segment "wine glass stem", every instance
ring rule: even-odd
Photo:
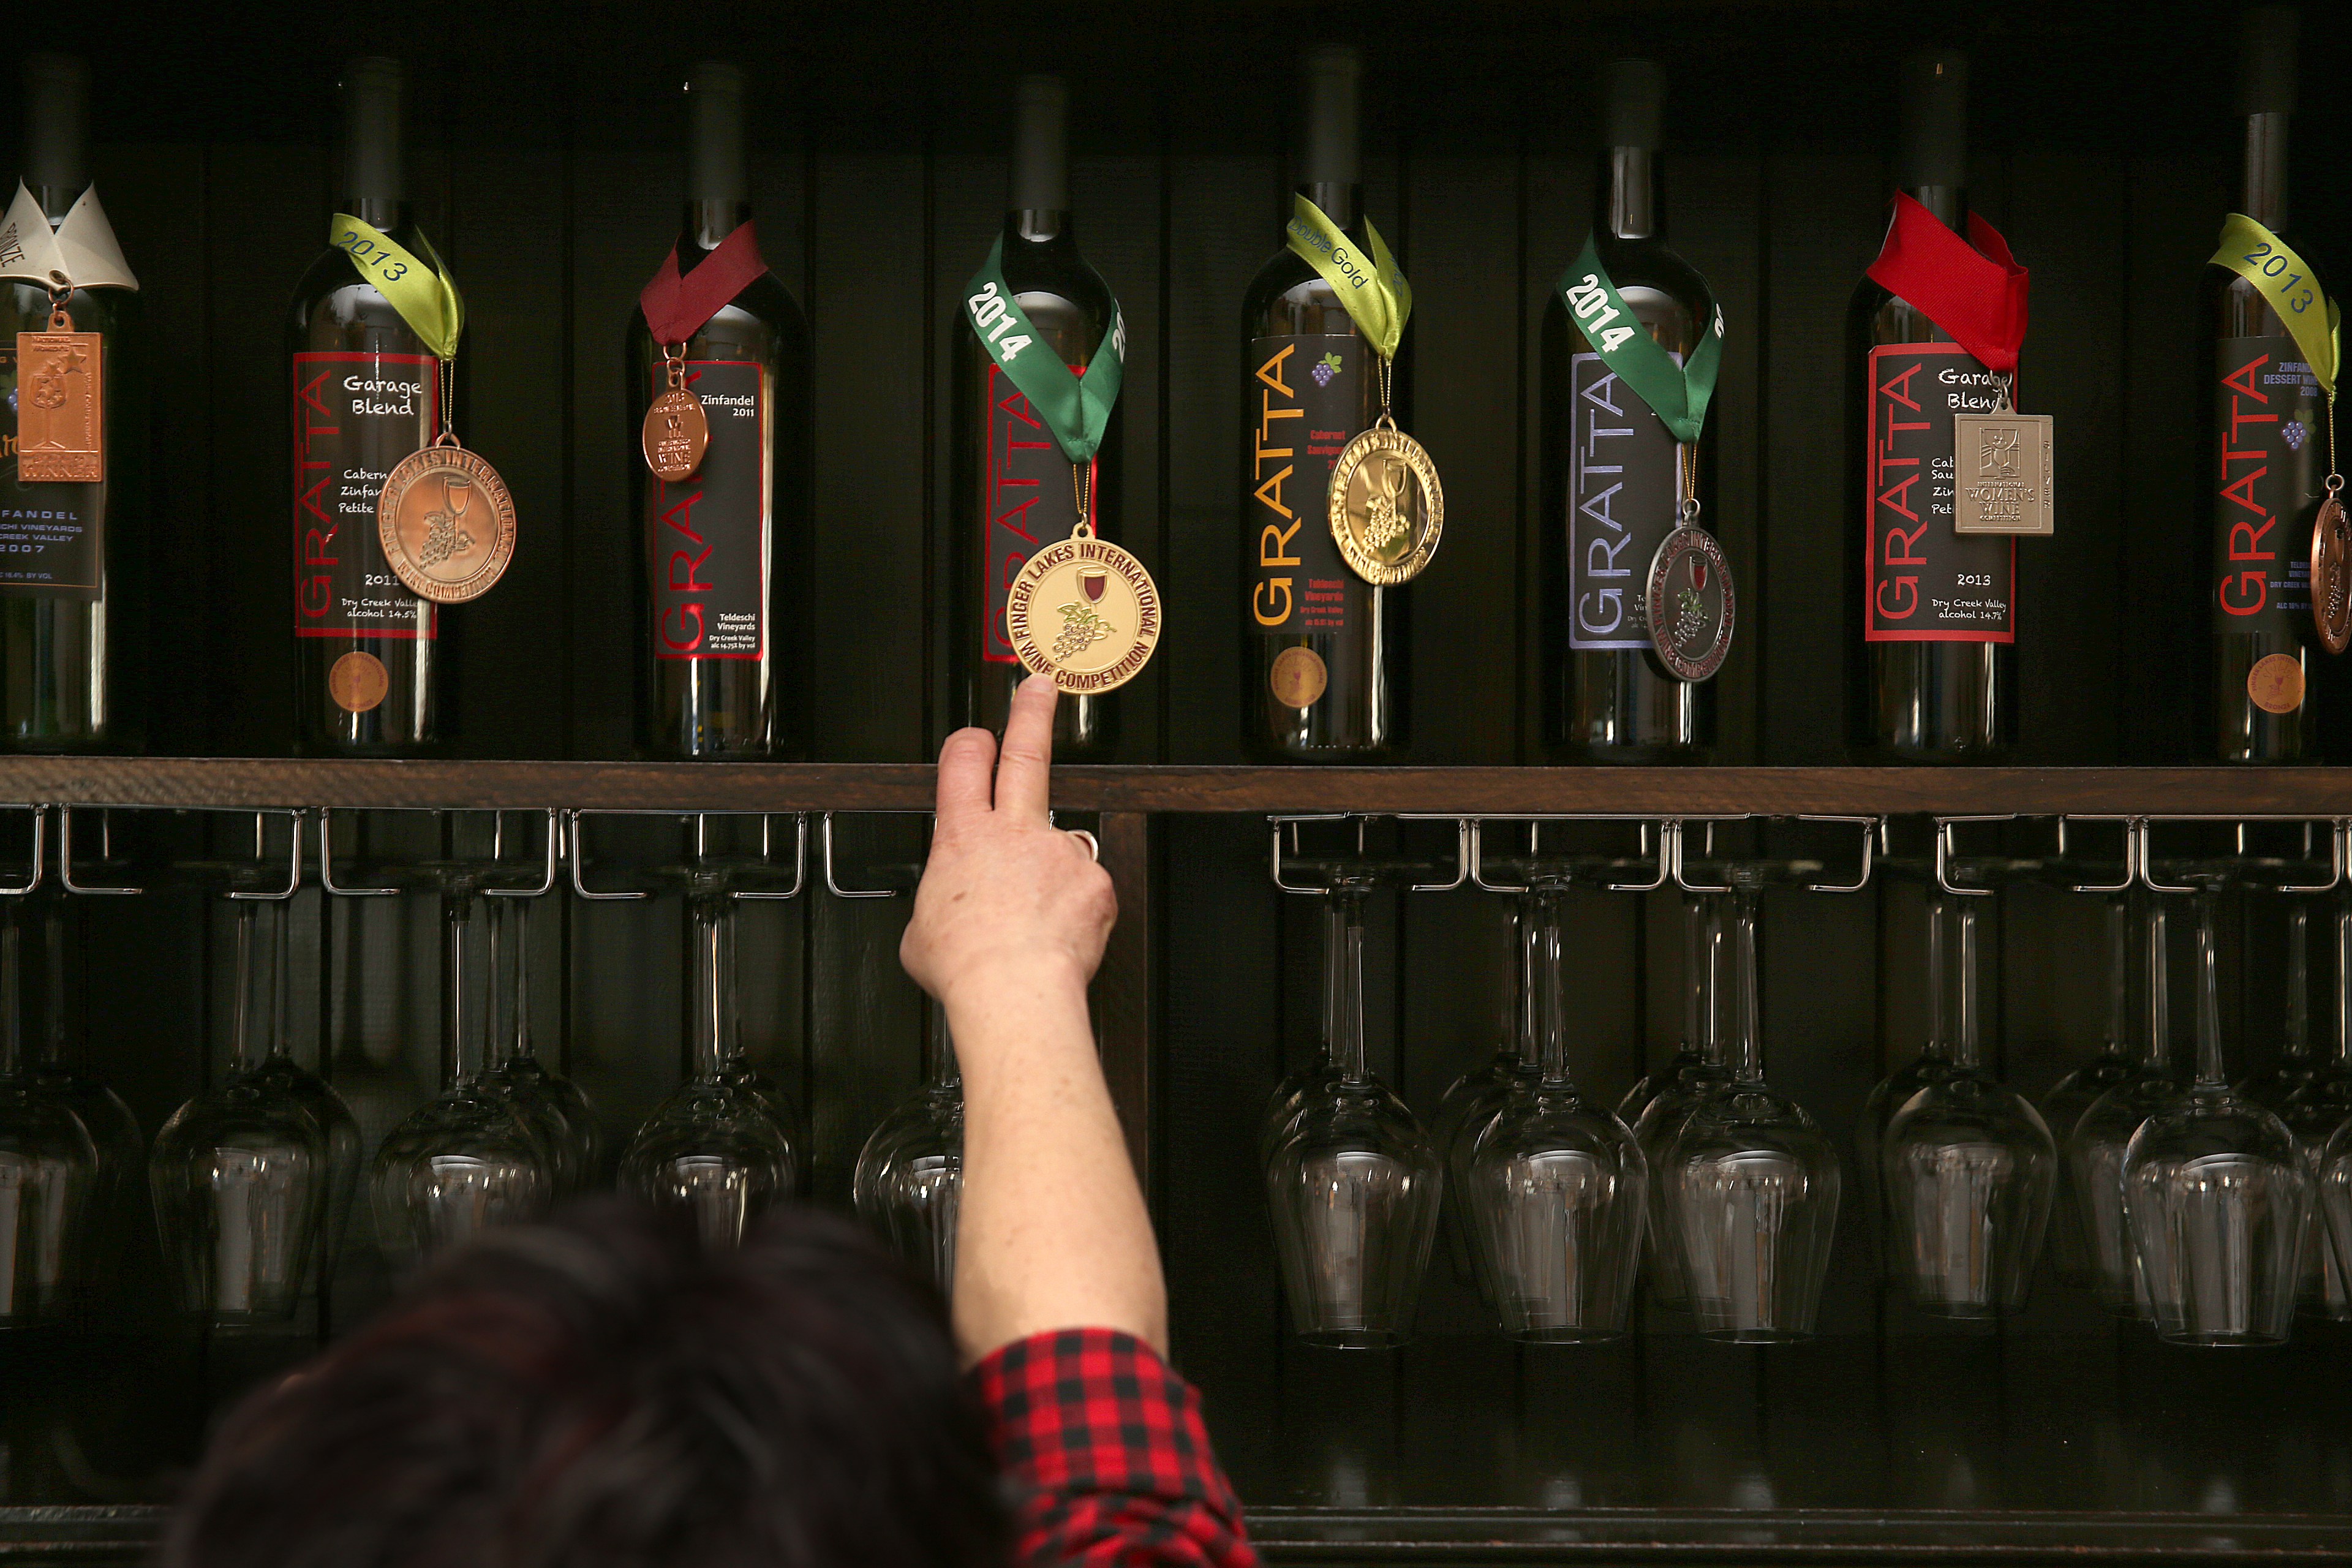
[[[1565,1086],[1570,1080],[1566,1063],[1565,1013],[1562,965],[1562,896],[1549,892],[1538,899],[1534,968],[1542,1080],[1549,1086]]]
[[[2283,1054],[2292,1061],[2302,1061],[2309,1056],[2308,956],[2308,911],[2300,900],[2291,903],[2288,913],[2288,965]]]
[[[1763,1055],[1760,1024],[1760,1001],[1758,985],[1756,942],[1759,891],[1751,887],[1740,887],[1732,894],[1732,916],[1729,944],[1730,1036],[1726,1063],[1733,1079],[1740,1082],[1760,1082],[1763,1078]]]
[[[2219,1018],[2218,984],[2215,948],[2215,894],[2210,888],[2197,895],[2198,1016],[2197,1021],[2197,1081],[2199,1088],[2226,1088]]]
[[[1951,1058],[1956,1067],[1977,1069],[1982,1066],[1981,1023],[1977,910],[1972,902],[1963,902],[1954,912],[1957,969],[1955,989],[1957,1003],[1953,1023]]]
[[[2147,901],[2145,935],[2144,982],[2146,987],[2147,1037],[2143,1046],[2145,1065],[2159,1073],[2168,1072],[2170,1059],[2169,1013],[2167,911],[2161,900],[2151,897]]]
[[[690,1006],[691,1071],[698,1079],[715,1079],[734,1052],[734,910],[731,900],[720,893],[693,897],[689,901],[694,980]]]
[[[245,1071],[258,1068],[265,1057],[257,1044],[263,1032],[258,1020],[257,934],[257,905],[250,901],[236,901],[230,904],[235,919],[235,988],[232,1015],[231,1058],[236,1070]]]
[[[2109,992],[2105,1042],[2108,1051],[2121,1054],[2128,1042],[2129,929],[2127,900],[2118,895],[2106,899],[2104,911]]]
[[[474,971],[478,961],[473,950],[477,938],[478,894],[471,889],[455,889],[445,894],[443,1023],[445,1045],[445,1087],[478,1077],[483,1066],[484,1032],[478,996],[480,980]]]
[[[1707,1017],[1707,985],[1706,955],[1709,901],[1705,894],[1686,894],[1684,905],[1684,958],[1685,1000],[1682,1043],[1686,1047],[1706,1048]]]
[[[1327,901],[1325,964],[1327,1005],[1326,1031],[1335,1071],[1345,1081],[1361,1081],[1366,1076],[1362,995],[1363,889],[1342,887],[1332,889]]]

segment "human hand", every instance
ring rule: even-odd
[[[1057,693],[1049,677],[1032,676],[1014,693],[1001,750],[988,731],[969,727],[948,737],[939,759],[936,830],[900,952],[903,967],[925,990],[954,1009],[995,994],[1073,984],[1081,990],[1097,967],[1118,909],[1111,883],[1079,837],[1052,827],[1048,814],[1053,714]]]

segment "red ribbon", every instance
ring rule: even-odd
[[[1898,191],[1883,249],[1866,276],[1915,307],[1992,372],[2013,374],[2027,329],[2029,271],[2016,263],[2003,237],[1972,210],[1968,215],[1968,239],[1955,234],[1915,198]]]
[[[757,245],[752,223],[747,221],[731,232],[688,273],[681,277],[676,247],[641,293],[640,307],[656,341],[666,347],[687,342],[746,287],[768,270]]]

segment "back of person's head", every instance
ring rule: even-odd
[[[643,1209],[609,1202],[542,1226],[500,1231],[450,1258],[355,1336],[246,1401],[223,1426],[188,1488],[163,1549],[164,1568],[908,1568],[1003,1563],[1009,1528],[979,1415],[963,1381],[938,1297],[847,1223],[797,1208],[771,1217],[739,1250],[705,1253],[690,1232]]]

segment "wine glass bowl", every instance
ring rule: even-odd
[[[860,1218],[884,1237],[899,1256],[947,1292],[952,1288],[963,1147],[963,1108],[960,1085],[932,1081],[894,1108],[869,1137],[859,1156],[853,1182],[854,1203]]]
[[[555,1182],[546,1151],[510,1103],[475,1078],[462,1079],[394,1128],[378,1150],[371,1177],[371,1196],[379,1241],[396,1258],[414,1264],[466,1243],[496,1226],[529,1222],[543,1216],[554,1201]]]
[[[708,1247],[737,1246],[761,1214],[794,1194],[798,1164],[791,1142],[766,1107],[741,1087],[698,1079],[688,1082],[662,1103],[639,1129],[622,1155],[619,1173],[622,1188],[652,1205],[688,1220]]]
[[[1265,1179],[1293,1330],[1310,1343],[1338,1348],[1384,1348],[1410,1338],[1414,1310],[1434,1234],[1443,1175],[1435,1152],[1404,1103],[1375,1079],[1341,1077],[1308,1097],[1276,1145]]]
[[[2041,1250],[2056,1186],[2058,1160],[2053,1141],[2038,1112],[2021,1097],[1976,1071],[1959,1070],[1912,1096],[1889,1124],[1883,1169],[1888,1201],[1890,1267],[1907,1285],[1914,1306],[1931,1315],[1968,1319],[1990,1317],[2021,1309]]]
[[[1647,1209],[1648,1164],[1629,1129],[1606,1108],[1586,1100],[1570,1083],[1540,1080],[1517,1085],[1479,1137],[1466,1163],[1466,1205],[1475,1218],[1495,1305],[1508,1337],[1533,1342],[1588,1342],[1621,1338],[1627,1327]]]
[[[55,1317],[67,1309],[82,1269],[82,1255],[99,1179],[99,1153],[88,1131],[70,1111],[42,1098],[16,1071],[0,1072],[0,1327],[20,1327]],[[16,1028],[12,1018],[0,1027]]]
[[[327,1133],[307,1109],[247,1073],[238,1073],[180,1108],[159,1132],[149,1163],[150,1188],[179,1307],[219,1327],[266,1327],[290,1320],[303,1293],[334,1182]]]

